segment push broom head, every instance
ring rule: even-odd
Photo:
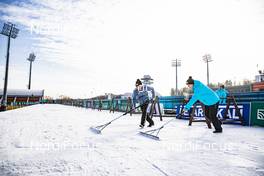
[[[97,127],[90,127],[90,130],[95,133],[97,134],[101,134],[101,129]]]
[[[141,132],[138,134],[142,134],[141,135],[155,140],[160,140],[158,136],[159,133],[161,129],[163,129],[165,125],[166,125],[174,120],[174,118],[168,121],[160,127],[155,129],[146,131],[145,132]],[[182,115],[183,114],[181,113],[176,116],[178,117]]]
[[[150,134],[151,133],[145,132],[141,132],[138,134],[142,134],[141,135],[146,137],[149,138],[156,140],[160,140],[160,138],[158,136]]]

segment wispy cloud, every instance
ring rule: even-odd
[[[1,17],[2,20],[9,21],[22,25],[31,33],[34,40],[33,46],[37,47],[40,56],[45,55],[44,59],[64,64],[69,64],[75,67],[76,60],[82,61],[86,57],[84,54],[94,47],[94,42],[92,42],[95,38],[96,33],[96,28],[102,22],[103,14],[109,8],[113,5],[114,1],[113,0],[107,1],[103,0],[95,1],[81,1],[41,0],[33,0],[28,3],[24,2],[11,4],[7,4],[1,3],[0,7],[0,11],[4,13]],[[78,68],[83,64],[77,64]],[[64,58],[63,60],[59,58]]]
[[[40,0],[20,1],[10,4],[0,3],[1,20],[13,22],[23,26],[27,31],[32,41],[32,47],[36,50],[38,57],[44,61],[73,67],[79,70],[78,74],[82,74],[95,80],[91,83],[98,86],[95,88],[103,92],[112,91],[126,91],[132,88],[127,88],[135,78],[149,73],[155,78],[157,86],[161,93],[168,94],[170,88],[174,86],[174,70],[170,64],[172,59],[181,58],[183,66],[180,70],[179,84],[183,86],[187,76],[194,75],[198,79],[206,80],[205,66],[202,60],[202,55],[209,52],[214,59],[212,73],[212,81],[216,82],[234,78],[234,74],[238,78],[253,78],[256,63],[261,63],[264,56],[262,47],[264,39],[263,31],[264,27],[263,2],[259,0],[199,0],[189,0],[183,1],[169,0]],[[240,67],[233,67],[240,60]],[[251,63],[245,62],[250,57]],[[249,72],[240,71],[245,69]],[[83,83],[88,87],[88,83]]]

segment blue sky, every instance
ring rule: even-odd
[[[263,62],[264,54],[263,48],[264,42],[264,4],[262,0],[188,0],[184,1],[174,0],[82,0],[75,1],[71,0],[28,0],[26,1],[0,1],[0,17],[1,27],[6,20],[15,23],[20,30],[19,35],[11,44],[9,88],[26,88],[28,81],[29,64],[26,59],[31,52],[35,52],[37,56],[33,66],[32,89],[45,89],[46,95],[57,97],[62,94],[74,97],[88,97],[111,92],[116,93],[122,93],[132,91],[136,79],[141,77],[145,74],[150,74],[154,79],[154,85],[157,91],[164,95],[169,95],[171,87],[175,87],[175,68],[171,67],[171,60],[178,58],[182,59],[182,65],[179,69],[179,88],[183,87],[189,75],[206,83],[206,66],[201,57],[207,53],[211,54],[214,61],[210,65],[210,82],[222,82],[228,79],[235,81],[246,79],[253,80],[257,70],[256,64],[262,70],[264,66]],[[3,79],[7,37],[0,35],[0,78]],[[0,86],[3,87],[3,81],[0,81]]]

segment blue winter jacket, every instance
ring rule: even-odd
[[[135,108],[136,103],[143,104],[147,101],[151,100],[155,98],[155,92],[153,87],[147,85],[143,85],[143,89],[142,91],[138,91],[136,87],[136,89],[134,89],[132,96],[133,105]]]
[[[219,102],[220,99],[219,98],[217,94],[211,89],[199,81],[198,80],[194,80],[193,92],[194,92],[192,97],[189,101],[185,107],[188,111],[190,109],[195,102],[199,100],[202,103],[207,106],[213,105]]]
[[[221,104],[225,104],[226,102],[226,98],[229,92],[225,89],[221,88],[215,91],[218,96],[219,96],[220,100],[219,104],[220,103]]]

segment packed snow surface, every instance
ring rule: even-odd
[[[131,116],[127,115],[115,121],[102,131],[102,134],[95,134],[89,128],[91,126],[103,124],[121,115],[121,113],[109,113],[109,111],[102,111],[59,105],[45,105],[36,105],[24,108],[0,113],[0,176],[36,176],[40,175],[55,176],[69,175],[70,176],[107,176],[105,175],[115,176],[119,175],[126,176],[183,176],[187,175],[210,176],[231,176],[235,175],[250,176],[264,176],[264,128],[258,127],[245,127],[237,125],[223,125],[223,134],[212,134],[213,129],[208,129],[205,123],[201,122],[193,123],[193,126],[188,126],[188,122],[184,120],[176,120],[171,122],[161,130],[159,136],[161,140],[159,141],[147,138],[138,134],[139,132],[159,127],[172,118],[165,118],[162,122],[158,118],[154,118],[155,126],[150,128],[139,129],[140,115],[135,115]]]

